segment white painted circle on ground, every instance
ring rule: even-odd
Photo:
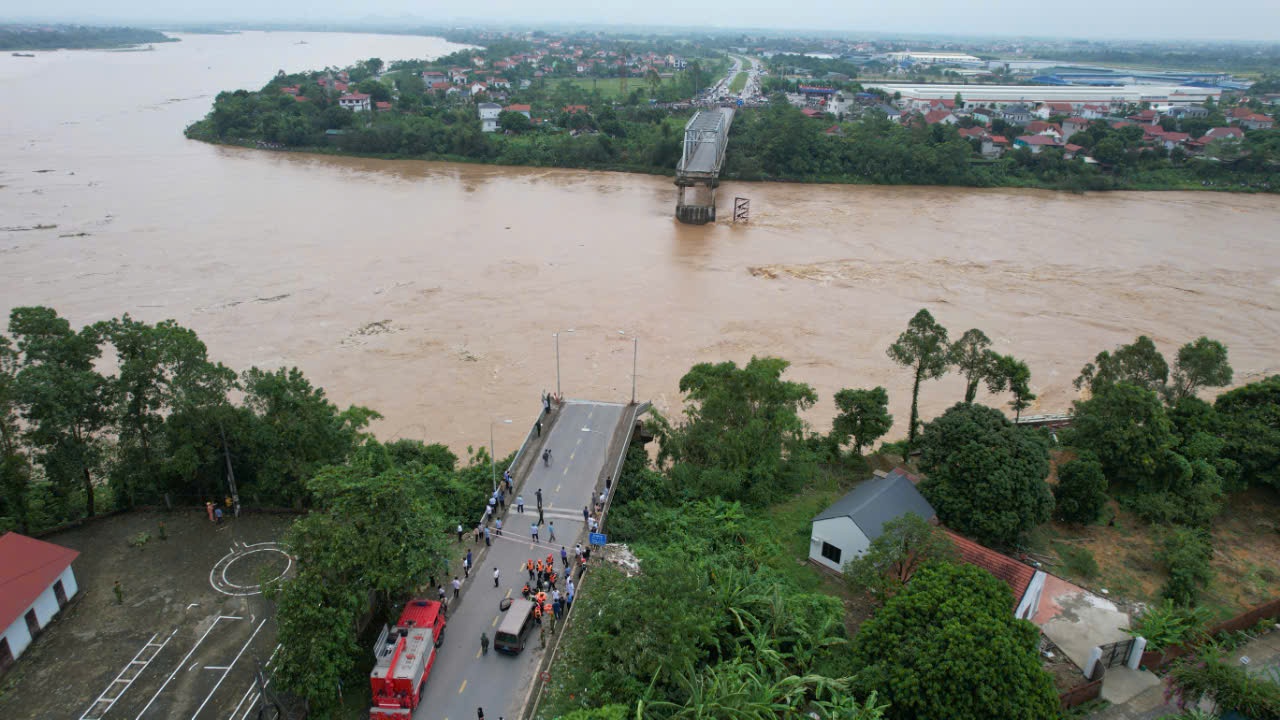
[[[255,553],[271,552],[283,555],[286,561],[285,569],[275,579],[283,578],[292,568],[293,558],[284,548],[282,544],[274,542],[266,542],[250,545],[236,546],[216,563],[209,576],[211,586],[217,591],[230,596],[248,596],[262,594],[262,584],[241,585],[233,582],[227,578],[227,570],[236,562]]]

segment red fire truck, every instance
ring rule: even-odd
[[[384,630],[375,649],[376,663],[370,675],[373,703],[370,712],[370,720],[404,720],[411,717],[414,709],[419,705],[422,689],[436,659],[437,649],[441,643],[446,623],[441,602],[424,599],[414,599],[408,603],[394,628]]]

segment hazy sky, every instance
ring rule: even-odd
[[[354,21],[378,18],[414,20],[429,23],[480,21],[531,23],[564,22],[802,29],[881,32],[969,34],[1093,38],[1179,38],[1217,40],[1280,40],[1280,0],[1242,0],[1220,5],[1192,0],[1082,0],[1044,5],[1023,0],[786,0],[617,0],[602,2],[575,0],[469,0],[465,2],[433,0],[364,0],[360,2],[329,0],[46,0],[37,4],[0,10],[0,18],[98,22],[198,22],[269,21],[316,22]]]

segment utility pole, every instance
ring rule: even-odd
[[[228,446],[226,439],[224,429],[220,419],[218,423],[221,441],[223,445],[229,491],[233,501],[233,512],[235,517],[239,517],[240,507],[240,503]]]
[[[633,405],[636,403],[636,377],[637,369],[638,347],[638,337],[633,337],[633,377],[631,401]]]

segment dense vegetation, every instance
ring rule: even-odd
[[[50,27],[42,26],[0,25],[0,50],[108,49],[163,42],[176,42],[177,38],[172,38],[159,31],[127,27],[101,27],[62,25]]]
[[[729,61],[721,57],[700,59],[665,81],[655,72],[631,79],[628,93],[589,90],[593,76],[534,78],[529,87],[512,89],[509,102],[529,104],[538,124],[518,113],[505,112],[500,133],[483,133],[475,105],[427,90],[418,74],[429,65],[423,61],[397,61],[384,73],[379,59],[347,68],[352,88],[393,106],[390,111],[354,113],[337,106],[337,98],[316,83],[325,73],[279,75],[259,91],[220,92],[208,117],[186,128],[188,137],[211,142],[262,143],[288,148],[409,158],[458,160],[513,165],[570,167],[672,174],[681,152],[682,129],[691,111],[668,105],[692,97],[696,89],[723,75]],[[1171,152],[1144,144],[1141,127],[1113,128],[1102,120],[1070,139],[1097,157],[1101,164],[1088,164],[1080,157],[1069,160],[1057,149],[1035,154],[1023,147],[994,160],[978,157],[976,142],[960,137],[957,125],[900,125],[872,112],[829,133],[833,120],[814,120],[777,95],[766,108],[740,110],[732,126],[723,177],[732,179],[881,184],[917,184],[991,187],[1020,186],[1083,190],[1221,187],[1271,189],[1280,157],[1280,130],[1249,131],[1241,142],[1216,148],[1211,159],[1189,156],[1179,147]],[[1211,125],[1204,119],[1187,119],[1170,126],[1200,136]],[[470,63],[468,50],[430,65],[439,68],[454,62]],[[516,84],[532,66],[503,71]],[[281,92],[281,88],[297,86],[305,103]],[[587,105],[588,112],[564,112],[572,105]],[[1012,130],[996,120],[992,131]]]
[[[356,405],[340,411],[295,368],[234,370],[210,359],[196,333],[169,320],[151,324],[126,316],[76,329],[49,307],[22,307],[11,310],[7,336],[0,334],[0,529],[34,532],[111,509],[151,506],[202,506],[230,495],[226,468],[229,463],[245,507],[315,506],[317,498],[307,485],[327,466],[345,464],[355,450],[373,442],[364,430],[377,413]],[[463,508],[482,503],[489,461],[482,450],[466,468],[455,469],[456,460],[444,446],[402,440],[385,447],[399,465],[417,463],[433,487],[445,519],[461,520]],[[110,360],[114,374],[99,371],[101,360]]]

